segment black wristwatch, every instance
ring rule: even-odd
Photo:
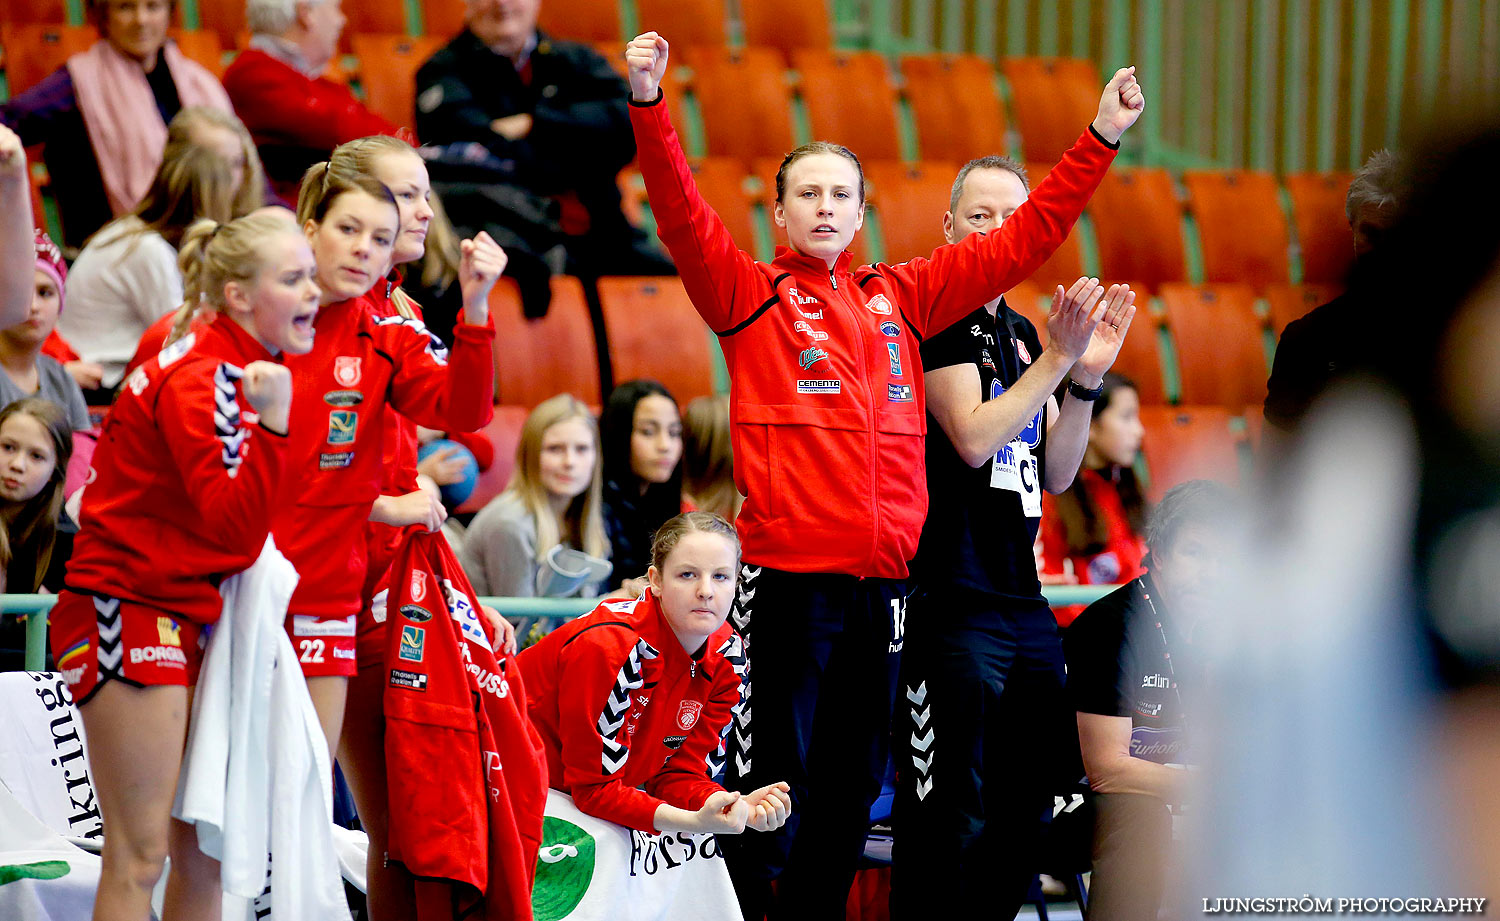
[[[1076,399],[1083,402],[1092,402],[1097,400],[1102,396],[1104,388],[1102,381],[1098,387],[1091,389],[1084,387],[1074,380],[1070,378],[1067,388],[1067,393]]]

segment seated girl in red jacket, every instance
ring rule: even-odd
[[[639,831],[740,834],[745,828],[771,832],[784,824],[792,810],[788,784],[774,783],[747,794],[730,793],[712,779],[724,764],[726,739],[741,711],[745,648],[740,636],[726,622],[740,566],[738,537],[730,523],[708,513],[688,512],[666,522],[654,537],[648,589],[639,599],[603,602],[594,611],[559,628],[517,657],[529,695],[529,714],[544,742],[552,787],[571,795],[580,811]]]
[[[220,225],[203,220],[186,232],[180,258],[188,299],[214,318],[132,372],[106,420],[92,466],[95,477],[86,489],[66,586],[51,616],[52,653],[82,712],[100,810],[108,827],[94,919],[146,919],[152,893],[169,850],[172,863],[164,919],[219,917],[219,865],[199,853],[193,828],[170,819],[205,628],[221,616],[220,582],[254,562],[263,549],[287,469],[292,380],[280,356],[310,351],[319,300],[313,255],[301,232],[286,215],[261,214]]]

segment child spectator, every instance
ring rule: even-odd
[[[609,545],[605,537],[602,514],[601,463],[597,423],[585,405],[569,394],[561,394],[539,404],[529,415],[521,430],[513,477],[507,489],[477,514],[468,530],[460,559],[478,595],[525,597],[588,597],[600,594],[602,578],[608,574]]]
[[[730,793],[712,779],[723,765],[724,743],[734,713],[740,710],[745,645],[726,623],[739,571],[739,542],[732,526],[718,517],[694,511],[674,517],[660,529],[653,544],[648,590],[637,599],[603,603],[591,613],[553,632],[517,657],[529,696],[529,713],[544,742],[552,787],[571,795],[581,812],[640,831],[739,834],[747,828],[768,832],[783,825],[791,811],[788,785],[777,782],[747,794]]]
[[[204,217],[221,223],[248,214],[263,205],[264,182],[259,161],[242,124],[231,114],[210,108],[189,108],[172,120],[159,168],[138,206],[91,237],[73,265],[69,312],[60,321],[59,332],[82,358],[103,365],[102,389],[113,390],[125,376],[126,367],[147,328],[183,303],[183,285],[177,251],[189,225]]]
[[[66,520],[63,511],[63,482],[73,445],[68,417],[57,404],[42,398],[27,398],[10,403],[0,410],[0,570],[4,570],[0,591],[23,594],[36,592],[44,587],[54,591],[61,587],[62,569],[71,546],[71,522],[64,527],[68,534],[62,554],[57,554],[60,521]]]
[[[642,592],[652,538],[657,528],[682,510],[682,424],[676,401],[662,385],[652,380],[634,380],[618,385],[608,398],[601,417],[603,456],[605,524],[614,566],[611,580],[632,595]]]
[[[36,230],[35,289],[30,315],[24,322],[0,331],[0,397],[0,406],[34,395],[59,406],[71,431],[86,431],[92,426],[80,387],[59,362],[44,353],[43,348],[57,322],[62,306],[67,269],[59,249],[44,232]]]
[[[168,125],[183,109],[206,106],[232,116],[233,108],[223,88],[210,72],[185,56],[168,37],[172,3],[161,0],[85,0],[86,12],[102,36],[90,49],[70,57],[67,63],[34,87],[0,107],[0,120],[17,132],[27,146],[45,145],[43,156],[51,176],[66,246],[77,249],[105,223],[131,212],[150,189],[168,141]]]
[[[735,486],[728,396],[722,395],[697,397],[689,403],[683,415],[683,502],[685,507],[712,513],[732,522],[735,518],[744,499]]]
[[[1068,490],[1054,497],[1043,496],[1041,577],[1047,584],[1121,584],[1143,574],[1145,503],[1133,469],[1145,433],[1139,419],[1139,396],[1132,382],[1119,374],[1105,374],[1102,395],[1093,405],[1087,445],[1080,472]],[[1066,627],[1083,609],[1084,605],[1070,605],[1054,609],[1060,626]]]

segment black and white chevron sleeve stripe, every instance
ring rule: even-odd
[[[730,665],[734,672],[740,679],[739,698],[731,712],[731,719],[721,732],[718,747],[707,756],[707,769],[709,777],[717,777],[724,769],[730,733],[734,732],[736,744],[736,768],[740,776],[744,776],[750,770],[750,698],[749,661],[744,641],[737,635],[732,635],[717,651]]]
[[[644,685],[643,661],[655,659],[660,654],[646,640],[640,639],[632,649],[618,674],[614,685],[597,722],[597,726],[602,742],[602,763],[605,774],[615,774],[624,766],[629,754],[628,747],[616,738],[623,728],[631,705],[631,693]]]
[[[216,435],[222,446],[221,457],[228,474],[231,478],[236,476],[243,459],[243,446],[249,431],[241,426],[241,417],[237,397],[238,385],[243,376],[243,369],[222,362],[216,369],[214,377],[214,420]]]
[[[440,338],[430,331],[422,320],[400,316],[378,317],[374,321],[377,326],[403,326],[407,327],[426,340],[425,350],[430,357],[439,364],[447,364],[448,350]]]

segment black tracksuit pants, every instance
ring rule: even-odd
[[[1053,794],[1070,750],[1076,755],[1072,716],[1063,695],[1065,667],[1058,629],[1052,612],[1045,607],[998,611],[994,597],[964,593],[936,595],[919,592],[913,595],[893,735],[898,781],[893,813],[892,920],[945,918],[1010,919],[1016,915],[1039,864],[1045,820],[1050,819]]]
[[[869,828],[869,812],[881,786],[889,756],[891,714],[895,699],[904,625],[905,583],[897,580],[861,579],[849,575],[793,573],[745,564],[732,618],[749,647],[749,703],[730,735],[727,786],[745,793],[782,780],[790,784],[794,812],[777,833],[750,832],[720,839],[746,920],[806,918],[827,921],[841,919]],[[770,882],[778,880],[774,902]]]

